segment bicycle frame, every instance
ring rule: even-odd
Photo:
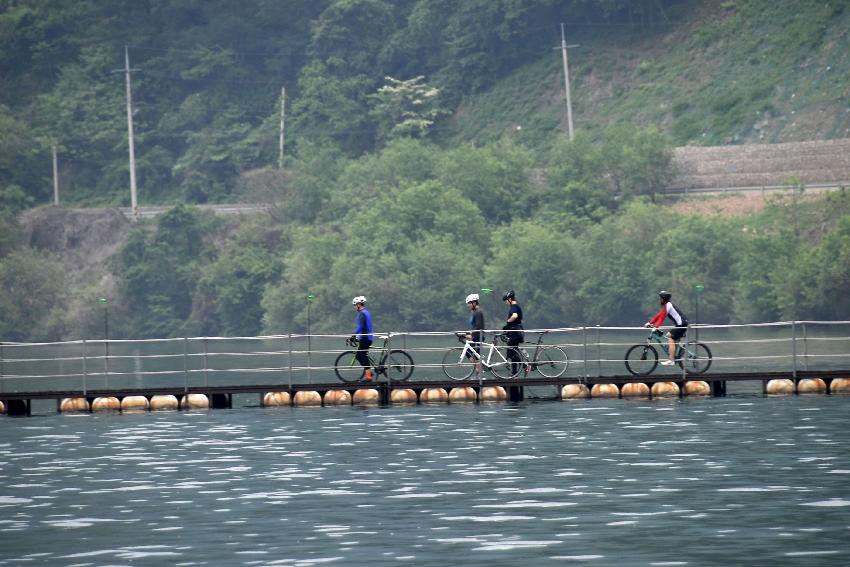
[[[384,336],[381,346],[374,351],[370,350],[366,354],[369,365],[377,374],[386,374],[386,361],[389,351],[388,346],[389,336]],[[354,341],[346,340],[346,343],[354,349],[359,349],[359,342],[355,339]],[[352,367],[356,361],[356,356],[352,361]],[[377,365],[376,362],[376,358],[373,353],[377,355]]]
[[[464,348],[459,356],[458,364],[463,363],[465,357],[472,356],[484,366],[488,369],[495,367],[510,364],[507,360],[497,349],[495,344],[486,342],[474,343],[466,339]],[[486,360],[482,359],[481,354],[473,347],[476,345],[489,348]],[[494,351],[500,360],[496,362],[491,362]]]
[[[658,329],[654,329],[647,339],[647,344],[658,343],[661,348],[669,358],[669,352],[668,339],[662,331]],[[684,336],[680,340],[676,341],[676,353],[675,358],[678,359],[682,358],[684,354],[686,354],[692,357],[696,355],[685,347],[687,343]]]

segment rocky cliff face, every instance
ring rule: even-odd
[[[118,209],[68,209],[57,207],[43,207],[27,211],[20,216],[21,241],[24,245],[56,253],[61,259],[66,276],[66,283],[71,289],[98,284],[105,286],[103,293],[111,292],[113,285],[110,270],[105,269],[109,259],[119,250],[126,240],[132,225]]]

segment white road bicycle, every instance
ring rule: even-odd
[[[467,379],[476,372],[476,363],[480,362],[483,369],[489,370],[496,378],[511,378],[519,374],[525,363],[517,361],[518,369],[517,374],[512,374],[512,363],[506,358],[508,347],[485,342],[478,343],[466,340],[464,333],[457,333],[458,340],[465,344],[461,347],[453,347],[448,350],[443,357],[442,366],[444,372],[450,379],[459,381]],[[482,358],[482,353],[486,348],[487,352],[486,358]]]

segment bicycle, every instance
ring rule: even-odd
[[[624,360],[627,370],[633,375],[641,376],[649,374],[654,371],[658,364],[658,352],[653,343],[658,343],[665,355],[669,355],[669,347],[662,331],[653,327],[644,344],[634,345],[627,350]],[[689,374],[701,374],[707,371],[712,362],[712,353],[704,343],[692,342],[684,344],[678,342],[675,360],[679,367],[684,369]]]
[[[506,359],[505,352],[494,343],[480,342],[474,342],[466,339],[466,333],[456,333],[458,340],[464,343],[464,347],[450,347],[443,357],[442,366],[445,375],[453,380],[460,381],[468,378],[476,371],[476,362],[480,364],[498,378],[508,378],[513,377],[511,370],[511,362]],[[489,348],[486,359],[482,358],[480,350],[485,347]]]
[[[519,349],[523,359],[524,375],[527,377],[531,372],[536,371],[544,377],[549,378],[557,378],[563,375],[566,371],[569,364],[569,358],[565,351],[560,347],[553,345],[543,345],[542,341],[544,337],[550,331],[542,331],[538,333],[538,338],[534,346],[524,347]],[[533,356],[529,356],[529,351],[533,348]]]
[[[382,374],[392,381],[406,381],[412,375],[414,368],[413,360],[407,352],[397,349],[389,350],[389,336],[384,336],[382,345],[377,351],[379,355],[376,363],[371,350],[367,355],[370,367],[375,371],[376,376]],[[366,368],[362,366],[356,357],[357,351],[343,351],[337,358],[334,364],[334,370],[337,376],[342,382],[349,383],[362,381]],[[348,346],[356,349],[360,343],[355,339],[350,338],[345,340]]]

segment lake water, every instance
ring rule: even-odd
[[[442,566],[455,565],[842,565],[850,565],[850,436],[848,432],[849,397],[829,396],[767,398],[742,395],[718,399],[530,401],[514,404],[447,405],[373,408],[238,408],[214,411],[101,415],[39,415],[23,418],[0,417],[0,565],[134,565]]]

